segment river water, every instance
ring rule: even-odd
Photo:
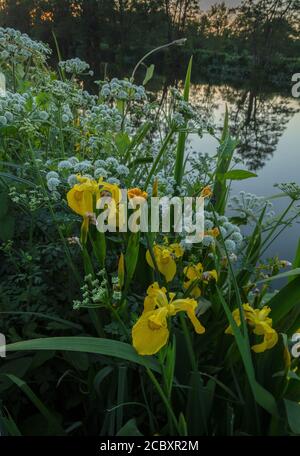
[[[230,114],[230,125],[233,135],[238,134],[242,144],[237,154],[243,160],[237,167],[250,170],[256,173],[258,177],[240,181],[233,181],[231,191],[232,196],[243,190],[261,196],[267,197],[280,193],[278,189],[273,187],[275,183],[295,182],[300,184],[300,100],[286,95],[270,91],[266,92],[249,88],[238,88],[228,85],[193,84],[191,91],[191,101],[196,104],[206,120],[220,129],[223,123],[226,103]],[[266,252],[266,256],[278,255],[280,259],[293,260],[300,235],[300,223],[294,223],[292,227],[287,228]],[[207,134],[200,138],[194,134],[191,138],[192,145],[195,150],[215,156],[218,143],[212,136]],[[273,201],[275,213],[280,213],[289,203],[289,198],[281,198]]]

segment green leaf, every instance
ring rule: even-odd
[[[294,434],[300,434],[300,407],[299,403],[285,399],[284,400],[289,427]]]
[[[228,171],[230,166],[235,149],[238,144],[238,141],[231,138],[229,129],[228,124],[228,118],[229,118],[227,105],[226,110],[223,130],[222,137],[220,141],[220,145],[218,149],[218,157],[215,178],[213,193],[216,201],[215,205],[215,209],[220,215],[224,214],[226,205],[226,201],[228,196],[228,188],[226,185],[226,180],[224,176]]]
[[[130,139],[127,133],[123,132],[120,132],[116,135],[115,140],[115,141],[118,151],[122,157],[124,155],[131,143]]]
[[[7,410],[4,411],[0,410],[0,426],[1,436],[7,434],[10,436],[20,436],[22,435],[15,422]]]
[[[140,145],[144,139],[151,129],[152,127],[152,123],[150,122],[145,122],[138,130],[136,134],[132,137],[131,142],[126,152],[125,160],[127,163],[130,158],[131,160],[131,156],[134,156],[135,150],[137,150]],[[131,167],[131,163],[129,163],[128,165],[130,169]]]
[[[124,115],[125,109],[125,101],[119,99],[117,100],[116,101],[116,107],[121,115]]]
[[[2,223],[2,220],[7,213],[8,209],[8,197],[7,193],[3,191],[3,192],[0,193],[0,223]]]
[[[36,407],[44,417],[50,428],[53,435],[64,435],[65,433],[55,417],[43,403],[35,394],[32,390],[26,383],[26,382],[15,376],[11,374],[1,374],[8,378],[12,382],[22,390],[30,400]]]
[[[155,67],[154,64],[151,64],[147,69],[145,77],[143,83],[144,86],[152,79],[154,72]]]
[[[95,390],[97,394],[101,397],[101,392],[100,387],[102,383],[107,376],[113,372],[113,367],[111,366],[106,366],[100,370],[96,375],[94,379],[93,384]]]
[[[237,281],[240,287],[241,288],[249,279],[259,258],[260,254],[261,246],[261,242],[262,234],[261,236],[262,227],[262,223],[265,212],[267,206],[265,206],[262,211],[259,219],[252,234],[248,240],[248,243],[244,258],[243,267],[240,271],[237,276]]]
[[[26,179],[21,178],[12,174],[3,172],[0,172],[0,177],[6,179],[12,180],[17,182],[20,183],[31,186],[31,187],[35,187],[36,185],[32,182]]]
[[[12,215],[7,215],[4,219],[0,220],[0,239],[5,242],[13,238],[15,226],[15,219]]]
[[[0,393],[2,393],[8,389],[11,385],[9,380],[1,374],[11,374],[21,378],[28,372],[31,367],[32,363],[32,357],[24,356],[25,357],[10,360],[6,361],[3,365],[3,361],[0,365]]]
[[[155,172],[162,157],[166,151],[169,144],[172,138],[174,133],[174,129],[170,129],[161,146],[159,151],[151,168],[147,177],[146,181],[143,188],[147,189],[152,177]]]
[[[258,281],[257,284],[259,284],[272,281],[275,280],[287,278],[293,277],[299,275],[300,275],[300,268],[298,268],[282,273],[278,274],[274,276]]]
[[[141,436],[143,435],[139,430],[137,427],[136,420],[133,418],[132,418],[120,429],[116,435],[119,437],[122,436]]]
[[[248,221],[247,223],[247,217],[242,217],[232,216],[234,217],[230,217],[230,222],[234,224],[239,226],[243,225],[247,225]]]
[[[76,369],[80,371],[87,371],[89,367],[89,359],[87,354],[86,353],[82,353],[66,352],[64,355],[64,359],[69,363]]]
[[[146,157],[148,156],[144,157],[143,157],[135,159],[131,164],[131,166],[133,166],[141,164],[153,163],[153,157],[151,156]]]
[[[223,128],[221,140],[221,142],[222,144],[229,135],[229,115],[228,106],[226,102],[225,110],[225,114]]]
[[[131,233],[129,239],[125,255],[126,277],[125,286],[125,290],[128,290],[128,288],[133,278],[135,272],[139,254],[140,240],[140,234],[139,232],[137,233]]]
[[[4,136],[11,137],[16,136],[18,131],[16,127],[12,125],[8,126],[4,126],[0,127],[0,136]]]
[[[209,380],[205,386],[200,372],[192,372],[191,374],[189,386],[190,386],[187,403],[187,411],[186,415],[188,420],[187,423],[189,434],[193,436],[198,435],[208,435],[208,430],[209,426],[208,424],[213,404],[215,389],[215,383]]]
[[[127,390],[127,383],[128,373],[127,366],[118,366],[118,370],[117,403],[121,404],[126,402]],[[117,429],[121,429],[123,422],[123,407],[118,407],[116,411],[116,423]]]
[[[6,352],[37,350],[57,350],[90,353],[114,357],[132,362],[142,366],[147,367],[157,372],[161,371],[155,359],[151,357],[143,357],[137,354],[133,347],[130,345],[119,341],[90,337],[55,337],[51,338],[34,339],[6,345]]]
[[[278,325],[281,320],[286,316],[295,308],[300,305],[300,278],[296,277],[294,280],[289,283],[284,287],[273,297],[267,303],[268,306],[271,307],[272,311],[271,315],[273,320],[274,326]]]
[[[176,155],[175,168],[175,180],[178,187],[179,185],[180,187],[184,171],[184,161],[185,147],[187,136],[186,132],[179,132],[178,142]],[[193,57],[191,57],[189,63],[186,75],[185,81],[184,92],[183,96],[185,101],[188,102],[189,100],[190,87]]]
[[[230,170],[223,175],[223,178],[226,180],[243,180],[255,177],[257,177],[257,174],[254,173],[246,170]]]
[[[98,262],[101,269],[103,269],[105,265],[106,253],[106,239],[105,234],[100,232],[97,230],[94,238],[94,240],[92,236],[89,236],[93,248],[93,252]]]
[[[297,248],[295,256],[293,263],[293,269],[299,268],[300,266],[300,239],[299,239]],[[291,277],[289,280],[293,280]]]
[[[62,325],[75,329],[82,331],[83,327],[79,324],[74,323],[70,321],[62,319],[58,317],[53,316],[39,312],[21,311],[0,311],[0,315],[13,315],[28,316],[32,316],[48,320],[59,323]]]
[[[188,433],[187,424],[184,416],[183,413],[180,413],[178,423],[179,430],[180,432],[180,436],[188,436]]]

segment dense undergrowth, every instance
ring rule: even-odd
[[[222,136],[218,137],[188,101],[192,64],[190,60],[183,93],[172,88],[167,104],[162,106],[145,88],[154,68],[148,67],[143,85],[136,85],[134,79],[98,81],[99,95],[92,95],[84,90],[81,79],[91,68],[79,59],[61,61],[56,71],[47,66],[48,48],[11,29],[0,29],[0,64],[6,79],[6,92],[0,96],[0,239],[0,289],[1,331],[7,339],[7,357],[0,363],[1,432],[10,435],[274,435],[299,434],[300,415],[299,362],[294,350],[290,354],[300,322],[299,303],[300,248],[295,245],[295,260],[291,269],[286,259],[272,258],[263,260],[270,245],[299,215],[300,188],[295,184],[280,184],[273,198],[286,198],[286,210],[281,214],[274,214],[271,200],[246,193],[230,197],[231,180],[255,178],[254,174],[240,168],[233,155],[239,141],[231,136],[226,112]],[[127,189],[127,198],[203,196],[205,203],[204,237],[202,243],[188,243],[188,230],[177,233],[172,226],[168,232],[150,233],[119,232],[122,222],[118,201],[120,189]],[[100,211],[95,205],[108,194],[116,201],[117,232],[100,233],[94,221]],[[189,148],[187,135],[208,133],[217,136],[219,146],[214,157],[204,156]],[[280,291],[273,288],[274,279],[284,278]]]

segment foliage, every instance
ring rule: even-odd
[[[10,435],[154,435],[266,435],[299,434],[299,360],[290,356],[293,334],[300,326],[299,247],[295,255],[294,270],[282,272],[290,264],[279,258],[264,259],[264,251],[299,215],[299,186],[294,183],[278,185],[279,197],[288,200],[283,214],[275,214],[268,199],[250,194],[230,198],[231,180],[255,178],[255,174],[235,167],[234,154],[239,141],[231,136],[227,111],[216,155],[209,160],[195,153],[188,164],[185,156],[189,134],[213,134],[189,100],[191,60],[183,94],[174,88],[164,106],[132,78],[98,81],[98,95],[92,95],[84,89],[81,78],[89,68],[83,61],[73,60],[61,62],[56,72],[48,67],[46,48],[37,42],[23,61],[7,55],[2,67],[8,82],[7,93],[0,98],[1,197],[0,201],[1,239],[0,295],[1,331],[7,338],[7,358],[0,364],[1,432]],[[169,232],[147,233],[99,232],[94,222],[100,210],[95,203],[109,193],[118,204],[119,189],[128,189],[127,197],[175,196],[179,197],[201,195],[205,200],[204,241],[193,244],[188,242],[189,226],[180,234],[171,226]],[[0,35],[11,38],[18,51],[29,38],[0,28]],[[279,279],[288,281],[277,292],[271,285]],[[122,226],[122,214],[117,203],[118,227]],[[36,45],[44,58],[34,59]],[[152,71],[146,71],[145,84]]]

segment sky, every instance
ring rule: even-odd
[[[207,9],[212,5],[218,3],[222,3],[222,0],[200,0],[200,4],[201,8],[206,9]],[[224,0],[225,4],[230,7],[234,7],[238,6],[241,2],[241,0]]]

